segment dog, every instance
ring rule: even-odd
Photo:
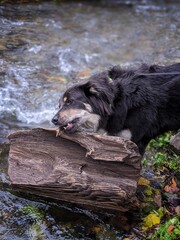
[[[139,152],[143,155],[146,147],[150,140],[163,133],[172,130],[178,130],[180,127],[180,62],[169,66],[163,66],[153,65],[149,66],[145,64],[136,69],[123,69],[119,66],[115,66],[105,71],[93,75],[84,82],[76,84],[68,89],[63,95],[59,103],[59,110],[51,121],[62,130],[68,133],[73,133],[77,131],[91,131],[96,132],[101,128],[109,135],[123,137],[133,141],[139,147]]]

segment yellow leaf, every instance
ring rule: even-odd
[[[149,186],[150,182],[150,181],[142,177],[140,177],[138,183],[138,185],[142,185]]]
[[[95,226],[91,229],[93,233],[98,234],[102,232],[103,230],[101,226]]]
[[[147,230],[147,229],[152,227],[153,226],[157,224],[160,224],[160,217],[155,213],[150,213],[150,214],[146,216],[143,220],[143,224],[142,228],[143,230]]]

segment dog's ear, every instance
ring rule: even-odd
[[[88,82],[86,83],[82,85],[81,84],[81,88],[84,92],[87,97],[94,95],[95,96],[99,96],[99,94],[100,94],[98,89],[96,89],[98,88],[94,86],[90,83],[92,82]]]
[[[89,93],[96,95],[99,95],[99,92],[95,89],[96,88],[92,86],[88,89]]]
[[[107,74],[104,78],[96,79],[92,81],[92,79],[81,86],[84,93],[88,99],[89,102],[92,107],[94,108],[95,112],[101,113],[99,114],[102,116],[106,116],[111,114],[112,110],[112,106],[114,98],[114,91],[112,84],[110,84],[107,78]]]

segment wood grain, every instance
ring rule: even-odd
[[[56,138],[56,130],[38,129],[20,131],[10,134],[8,137],[10,141],[10,147],[8,172],[13,188],[29,193],[41,196],[79,204],[119,211],[126,211],[133,208],[137,208],[139,203],[135,195],[138,180],[141,168],[141,157],[135,144],[130,141],[118,137],[104,136],[91,133],[79,133],[68,135],[62,133]]]

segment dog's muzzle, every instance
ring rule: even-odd
[[[71,121],[67,122],[68,121],[59,121],[58,115],[57,114],[52,118],[51,122],[52,120],[52,122],[55,126],[59,126],[59,129],[63,131],[71,132],[75,132],[77,130],[78,126],[78,123],[77,125],[79,118],[76,118]]]

